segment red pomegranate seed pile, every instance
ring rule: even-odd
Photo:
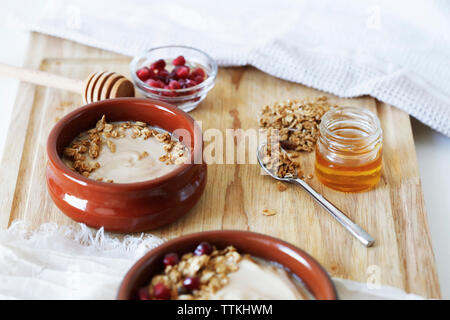
[[[166,64],[165,60],[161,59],[151,63],[149,67],[143,67],[136,71],[137,77],[148,85],[155,88],[166,89],[173,90],[169,92],[162,92],[162,95],[173,97],[191,94],[193,93],[191,91],[183,92],[176,92],[175,90],[190,88],[202,83],[207,77],[205,70],[203,68],[199,67],[192,69],[187,65],[184,56],[179,56],[172,61],[174,68],[169,72],[166,68]]]

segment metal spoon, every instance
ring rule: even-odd
[[[341,211],[337,208],[320,194],[317,192],[303,180],[298,178],[286,178],[278,176],[268,169],[267,169],[262,160],[263,156],[262,150],[267,145],[264,143],[259,146],[257,153],[257,157],[259,164],[263,169],[267,173],[274,178],[280,181],[291,183],[296,183],[302,187],[324,208],[343,226],[356,238],[364,245],[368,247],[372,246],[375,240],[364,230],[360,226],[356,224],[352,221]]]

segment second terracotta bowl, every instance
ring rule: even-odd
[[[129,300],[138,299],[138,290],[149,283],[153,276],[163,270],[163,260],[166,253],[175,252],[181,255],[194,250],[199,243],[206,241],[221,249],[232,244],[240,253],[244,253],[280,264],[303,281],[309,291],[316,299],[325,300],[337,300],[337,293],[332,281],[323,267],[307,253],[292,245],[281,240],[262,234],[244,231],[222,230],[217,231],[200,232],[179,237],[162,244],[149,252],[143,257],[129,270],[121,284],[117,297],[119,299]]]
[[[168,104],[148,99],[122,98],[91,103],[68,114],[57,123],[49,135],[47,145],[48,162],[46,172],[47,187],[53,201],[65,214],[75,220],[96,228],[103,227],[107,230],[121,232],[138,232],[157,228],[172,222],[188,212],[196,204],[205,188],[207,171],[206,164],[202,162],[202,131],[188,114]],[[184,164],[163,176],[152,180],[135,183],[108,183],[91,180],[71,170],[60,160],[64,149],[81,132],[93,128],[104,113],[108,122],[121,121],[142,121],[170,132],[182,129],[190,135],[190,163]]]

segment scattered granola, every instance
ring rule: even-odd
[[[156,138],[165,144],[163,148],[166,153],[166,154],[160,157],[159,160],[167,164],[174,164],[178,165],[184,163],[187,159],[185,155],[185,148],[183,144],[172,140],[168,140],[167,138],[163,138],[161,141],[161,135],[159,139],[157,134]]]
[[[263,211],[263,215],[268,216],[272,216],[277,214],[277,211],[273,209],[264,209]]]
[[[145,151],[143,152],[139,155],[139,160],[140,160],[148,156],[149,155],[148,152]]]
[[[116,149],[116,145],[111,141],[109,140],[106,141],[108,147],[112,153],[115,153]]]
[[[150,162],[142,162],[140,166],[152,166],[153,160],[142,160],[149,157],[151,152],[155,158],[167,165],[177,165],[185,162],[187,158],[186,154],[187,149],[182,143],[175,139],[167,132],[162,132],[151,128],[144,122],[140,121],[132,122],[128,121],[113,123],[107,123],[104,114],[101,119],[97,122],[94,128],[82,133],[76,138],[72,142],[69,146],[64,149],[63,155],[63,159],[70,168],[86,177],[90,177],[92,173],[98,169],[107,167],[109,162],[123,159],[125,167],[129,168],[138,166],[134,162],[141,160]],[[97,161],[103,151],[108,150],[112,153],[121,152],[117,159],[111,158],[105,164],[106,158],[102,157],[103,160],[102,165]],[[113,176],[109,176],[103,172],[103,174],[95,174],[93,178],[98,181],[114,182]],[[141,141],[146,140],[151,144],[143,144],[140,142],[133,142],[133,149],[130,149],[131,142],[124,140],[116,140],[128,137]],[[137,153],[133,150],[146,147],[150,149]],[[124,148],[128,150],[127,157],[124,158]],[[154,154],[156,146],[159,153]],[[147,139],[153,138],[157,143]],[[162,142],[162,147],[157,146]],[[118,146],[123,149],[118,150]],[[105,171],[107,169],[103,169],[99,171]]]
[[[279,180],[276,184],[278,191],[283,192],[287,190],[287,186],[281,182]]]
[[[264,156],[262,160],[267,169],[272,172],[276,175],[280,177],[293,178],[301,177],[303,173],[300,168],[300,163],[292,160],[290,155],[282,149],[279,142],[272,142],[274,141],[268,143],[264,151]]]
[[[267,129],[268,144],[265,152],[265,156],[263,162],[269,170],[280,177],[303,178],[303,173],[300,169],[300,164],[296,160],[299,156],[299,152],[304,151],[309,152],[313,151],[319,134],[319,127],[322,116],[331,108],[335,107],[330,104],[325,96],[320,96],[311,101],[308,97],[302,100],[288,100],[284,102],[278,102],[271,106],[264,106],[259,123],[261,127]]]
[[[311,101],[308,97],[302,100],[288,100],[284,102],[277,102],[272,106],[264,106],[259,123],[261,128],[271,128],[279,131],[280,139],[283,143],[283,148],[296,151],[305,151],[309,152],[313,150],[319,133],[319,126],[322,116],[332,107],[328,101],[326,96],[320,96]]]
[[[60,104],[61,107],[65,107],[72,106],[73,104],[73,102],[71,101],[61,101]]]

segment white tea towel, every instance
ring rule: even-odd
[[[450,136],[450,31],[450,2],[443,0],[379,0],[363,1],[345,0],[295,1],[283,0],[221,1],[199,0],[195,1],[101,0],[36,1],[32,0],[17,0],[17,11],[9,15],[9,24],[69,39],[93,46],[129,55],[134,55],[155,46],[174,44],[190,45],[207,51],[223,66],[252,65],[274,76],[299,83],[344,97],[370,95],[382,101],[400,108],[441,133]]]
[[[79,223],[75,228],[59,227],[53,223],[44,224],[38,230],[30,232],[25,222],[14,222],[9,229],[0,231],[0,299],[115,299],[121,281],[128,270],[139,258],[152,248],[162,243],[163,240],[153,236],[126,236],[123,240],[119,240],[104,233],[102,229],[94,231]],[[387,286],[373,286],[348,280],[334,278],[340,299],[424,299],[419,296],[406,293],[402,290]]]

